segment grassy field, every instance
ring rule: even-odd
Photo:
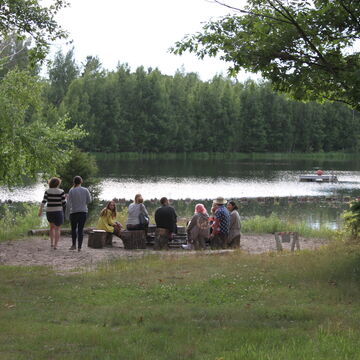
[[[338,243],[320,251],[261,255],[252,256],[241,253],[186,256],[149,256],[143,259],[118,261],[101,265],[97,270],[57,274],[47,268],[28,268],[0,266],[0,359],[102,359],[222,359],[273,360],[306,359],[359,359],[360,335],[360,249]]]

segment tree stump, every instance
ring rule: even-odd
[[[134,230],[130,231],[126,230],[121,232],[121,238],[123,242],[125,250],[126,249],[146,249],[146,235],[144,230]]]
[[[107,235],[106,231],[102,230],[95,230],[91,232],[90,232],[88,236],[88,247],[95,248],[102,248],[105,246],[106,240],[106,235]]]
[[[113,234],[111,233],[106,233],[105,242],[105,246],[113,246],[112,240],[113,238]]]

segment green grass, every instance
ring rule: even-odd
[[[332,238],[336,236],[338,232],[325,226],[323,226],[318,229],[312,228],[304,222],[298,221],[295,219],[282,219],[278,216],[273,213],[269,217],[262,216],[258,216],[247,218],[242,221],[242,233],[271,233],[285,231],[291,231],[298,232],[302,236],[306,237],[321,238],[327,239]]]
[[[23,203],[19,208],[12,208],[11,206],[5,205],[1,207],[0,220],[0,242],[8,240],[16,239],[22,237],[26,235],[30,229],[34,229],[39,227],[41,223],[41,218],[38,217],[38,206],[36,205]]]
[[[348,248],[338,243],[318,251],[260,255],[252,256],[238,252],[220,255],[174,256],[152,256],[136,260],[123,260],[104,264],[95,271],[58,275],[46,268],[0,267],[0,359],[147,359],[245,359],[250,360],[343,359],[359,359],[360,333],[360,249],[356,247]]]

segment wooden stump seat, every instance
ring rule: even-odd
[[[106,238],[107,234],[106,231],[102,230],[94,230],[90,232],[88,236],[88,247],[95,248],[102,248],[105,246],[106,242]]]
[[[123,242],[125,250],[126,249],[146,249],[146,235],[144,230],[134,230],[128,231],[130,230],[125,230],[121,232],[121,238]]]

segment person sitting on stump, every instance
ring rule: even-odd
[[[109,201],[111,202],[108,202],[105,208],[101,210],[100,217],[97,224],[97,229],[100,230],[105,230],[109,235],[113,234],[119,237],[120,237],[122,226],[120,222],[115,218],[117,218],[116,203],[113,201]]]
[[[143,198],[141,194],[136,194],[134,201],[134,203],[130,204],[128,208],[128,218],[126,226],[127,230],[131,231],[134,230],[145,230],[145,235],[147,232],[149,216],[149,215],[145,206],[143,202]]]
[[[183,246],[184,249],[192,249],[196,250],[205,249],[205,244],[207,239],[209,238],[210,232],[209,216],[203,204],[197,204],[195,207],[195,211],[193,216],[187,227],[188,244]]]
[[[225,206],[227,202],[223,197],[219,197],[213,201],[213,205],[214,217],[213,215],[214,221],[212,225],[212,231],[210,239],[210,244],[212,249],[218,249],[220,248],[225,249],[227,246],[229,233],[230,221],[230,214],[228,210]]]
[[[169,201],[166,197],[162,197],[160,200],[161,207],[156,210],[155,215],[156,230],[155,235],[155,240],[154,249],[167,249],[169,240],[172,236],[172,235],[177,233],[177,215],[174,208],[169,205]]]

